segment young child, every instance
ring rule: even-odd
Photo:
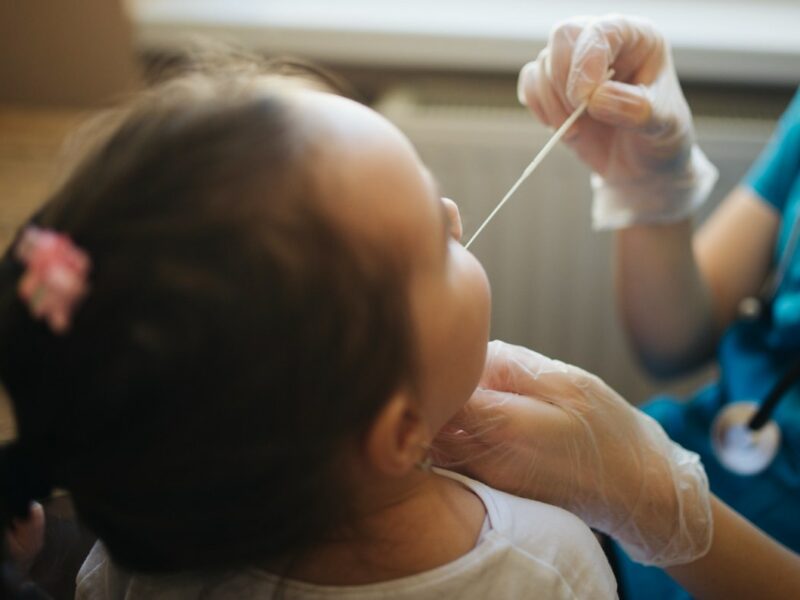
[[[45,497],[53,486],[69,490],[80,517],[101,538],[78,576],[78,599],[200,598],[526,598],[615,598],[614,578],[592,533],[576,517],[558,508],[509,496],[457,475],[428,469],[431,440],[472,394],[482,373],[489,327],[489,285],[479,262],[458,243],[462,227],[455,203],[443,198],[407,139],[377,113],[350,100],[245,69],[187,75],[159,86],[129,108],[107,140],[96,148],[20,234],[0,265],[0,378],[14,401],[20,438],[1,452],[5,520],[26,515],[31,499]]]

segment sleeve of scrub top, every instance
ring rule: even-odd
[[[743,183],[748,186],[767,202],[782,213],[788,200],[794,189],[800,185],[800,90],[798,90],[789,106],[779,121],[775,132],[760,156],[751,168]]]

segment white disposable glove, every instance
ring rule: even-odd
[[[585,98],[590,98],[587,112],[564,139],[593,170],[592,183],[594,191],[593,222],[596,229],[620,228],[639,223],[668,223],[686,218],[707,198],[717,178],[717,171],[696,144],[691,114],[678,82],[667,40],[647,21],[639,18],[612,15],[599,18],[578,17],[559,23],[552,32],[547,46],[535,61],[522,68],[518,83],[518,96],[544,124],[557,128]],[[613,80],[604,81],[609,68],[615,69]]]
[[[590,526],[616,539],[634,561],[662,567],[691,562],[707,553],[713,532],[708,480],[698,456],[671,441],[657,422],[628,403],[598,378],[572,365],[555,361],[527,349],[495,341],[490,344],[481,385],[462,412],[441,433],[435,443],[435,460],[442,466],[461,471],[499,489],[563,507],[579,516]]]

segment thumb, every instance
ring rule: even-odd
[[[653,111],[649,90],[644,84],[633,85],[615,81],[608,81],[597,88],[590,100],[588,107],[589,115],[596,120],[611,126],[634,129],[643,127],[650,122]]]

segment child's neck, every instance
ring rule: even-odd
[[[485,517],[485,508],[478,497],[456,481],[428,472],[415,472],[402,481],[389,482],[372,490],[364,505],[363,517],[352,529],[358,533],[340,541],[329,543],[316,547],[285,574],[290,578],[322,585],[361,585],[400,578],[432,569],[453,561],[470,551],[476,545]]]

